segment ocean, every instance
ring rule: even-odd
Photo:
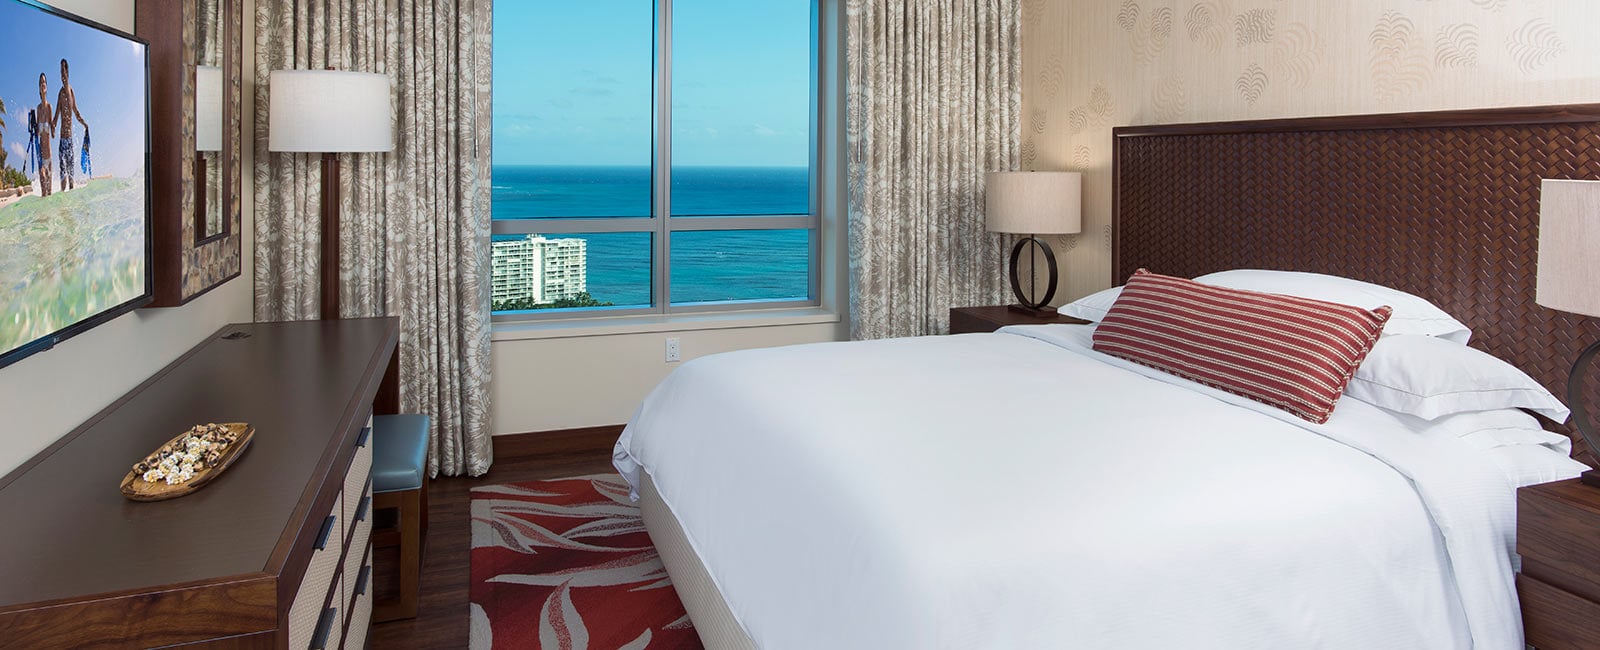
[[[671,294],[673,304],[722,301],[807,299],[810,288],[810,229],[752,231],[676,231],[671,238]],[[492,203],[493,219],[644,217],[650,216],[651,184],[649,167],[497,166],[493,168]],[[809,213],[808,170],[804,168],[677,167],[673,171],[673,211],[675,217],[734,215],[788,215]],[[651,305],[650,263],[653,232],[550,235],[546,237],[587,239],[587,288],[592,297],[625,308]]]

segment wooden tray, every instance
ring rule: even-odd
[[[120,489],[125,498],[136,501],[157,501],[181,497],[199,490],[225,471],[248,447],[253,438],[254,428],[246,423],[222,423],[223,427],[239,432],[238,439],[223,450],[221,456],[216,463],[199,471],[187,482],[177,485],[169,485],[164,481],[154,483],[146,481],[132,469],[121,482]],[[189,434],[186,430],[160,446],[162,447]]]

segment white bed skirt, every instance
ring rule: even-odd
[[[672,580],[673,586],[689,615],[701,640],[707,648],[714,650],[752,650],[756,647],[739,624],[698,556],[688,542],[683,529],[674,514],[661,498],[647,472],[638,491],[645,526]]]

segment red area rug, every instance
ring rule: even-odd
[[[629,500],[627,484],[617,475],[597,475],[477,488],[471,494],[472,534],[470,598],[471,602],[471,648],[541,648],[550,650],[696,648],[702,646],[643,525],[641,511]]]

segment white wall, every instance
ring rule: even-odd
[[[137,310],[68,340],[53,349],[28,358],[0,370],[0,414],[4,414],[5,427],[0,430],[0,474],[4,474],[42,450],[226,323],[250,320],[253,214],[247,199],[241,223],[245,234],[244,274],[181,308]],[[135,6],[132,0],[56,0],[54,4],[62,9],[131,33]],[[251,97],[249,71],[252,67],[247,48],[245,101]],[[250,174],[245,174],[244,196],[251,196]],[[244,169],[249,169],[251,152],[246,142]],[[244,116],[252,115],[250,106],[245,105]],[[245,16],[253,14],[247,2]],[[251,27],[246,19],[247,38]]]
[[[664,362],[665,338],[680,338],[682,360],[736,350],[838,340],[837,326],[832,323],[625,334],[527,340],[496,341],[493,345],[492,417],[494,434],[512,434],[627,423],[648,392],[680,364]]]

